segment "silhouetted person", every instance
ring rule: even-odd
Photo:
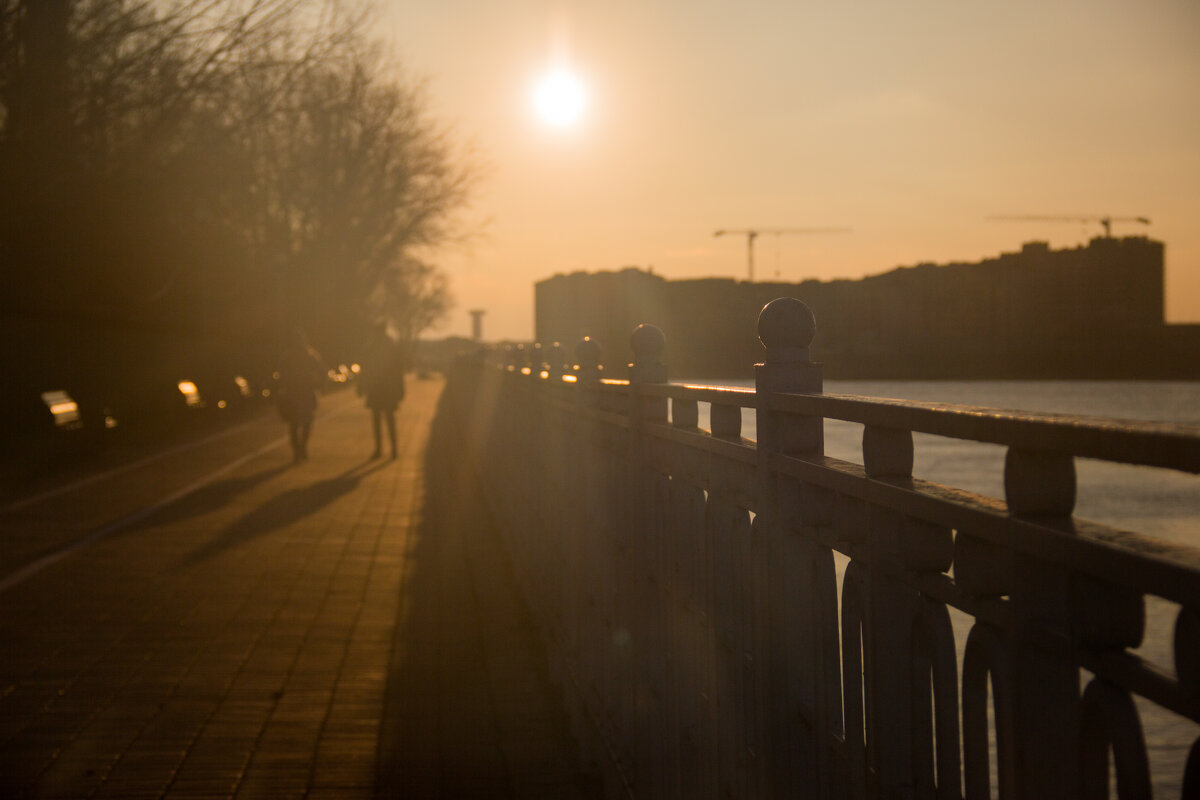
[[[371,408],[375,448],[372,459],[382,456],[382,426],[386,424],[391,456],[396,459],[395,412],[405,393],[405,364],[402,348],[388,336],[385,330],[379,328],[373,334],[359,380],[359,393],[365,396],[367,408]]]
[[[307,458],[307,445],[317,404],[316,391],[324,380],[324,371],[319,354],[308,343],[303,333],[297,328],[293,333],[281,360],[277,390],[279,394],[278,404],[281,415],[288,423],[291,444],[295,463]]]

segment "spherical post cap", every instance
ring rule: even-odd
[[[576,346],[575,351],[577,360],[580,364],[589,365],[594,365],[598,363],[600,355],[600,348],[597,342],[588,337],[584,337]]]
[[[816,332],[816,321],[812,310],[804,303],[798,299],[790,297],[776,298],[764,306],[759,315],[757,325],[758,338],[768,350],[786,350],[806,348],[811,344]]]
[[[666,337],[660,329],[653,325],[644,323],[638,325],[631,334],[630,343],[635,356],[635,363],[657,363],[661,358],[665,350]]]

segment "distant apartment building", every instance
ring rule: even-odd
[[[607,373],[620,377],[629,358],[628,333],[641,321],[662,327],[667,339],[667,362],[674,377],[747,378],[763,352],[753,333],[758,310],[776,296],[794,296],[806,302],[815,312],[818,330],[813,346],[814,359],[825,363],[828,377],[922,378],[1035,378],[1200,377],[1200,326],[1164,324],[1164,244],[1142,237],[1093,239],[1087,246],[1053,251],[1041,241],[978,263],[922,264],[856,280],[755,283],[719,278],[672,281],[636,268],[606,272],[557,275],[536,284],[536,336],[541,343],[561,342],[569,348],[586,335],[600,342]]]

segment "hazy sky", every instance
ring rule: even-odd
[[[1041,238],[1058,247],[1081,244],[1100,231],[1099,224],[986,221],[1000,214],[1087,214],[1150,217],[1152,226],[1114,224],[1114,234],[1146,233],[1166,243],[1168,320],[1200,321],[1200,2],[1196,0],[990,0],[729,2],[462,0],[421,3],[387,0],[379,33],[394,44],[407,69],[428,79],[432,109],[479,149],[490,168],[471,218],[488,222],[476,242],[435,259],[450,273],[458,305],[441,333],[468,333],[470,308],[486,308],[485,335],[490,339],[533,335],[533,282],[560,272],[646,266],[667,277],[746,276],[745,237],[712,237],[717,228],[847,226],[850,234],[762,236],[755,251],[759,279],[858,277],[924,261],[978,260]],[[588,88],[588,108],[576,125],[556,129],[536,117],[530,95],[539,76],[565,58]]]

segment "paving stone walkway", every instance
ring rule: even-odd
[[[457,465],[430,440],[441,382],[413,380],[398,420],[399,458],[372,461],[368,414],[349,392],[324,398],[306,462],[293,467],[278,420],[264,418],[239,433],[0,516],[0,797],[414,797],[594,797],[596,784],[580,774],[557,690],[546,678],[544,654],[512,581],[508,562]]]

